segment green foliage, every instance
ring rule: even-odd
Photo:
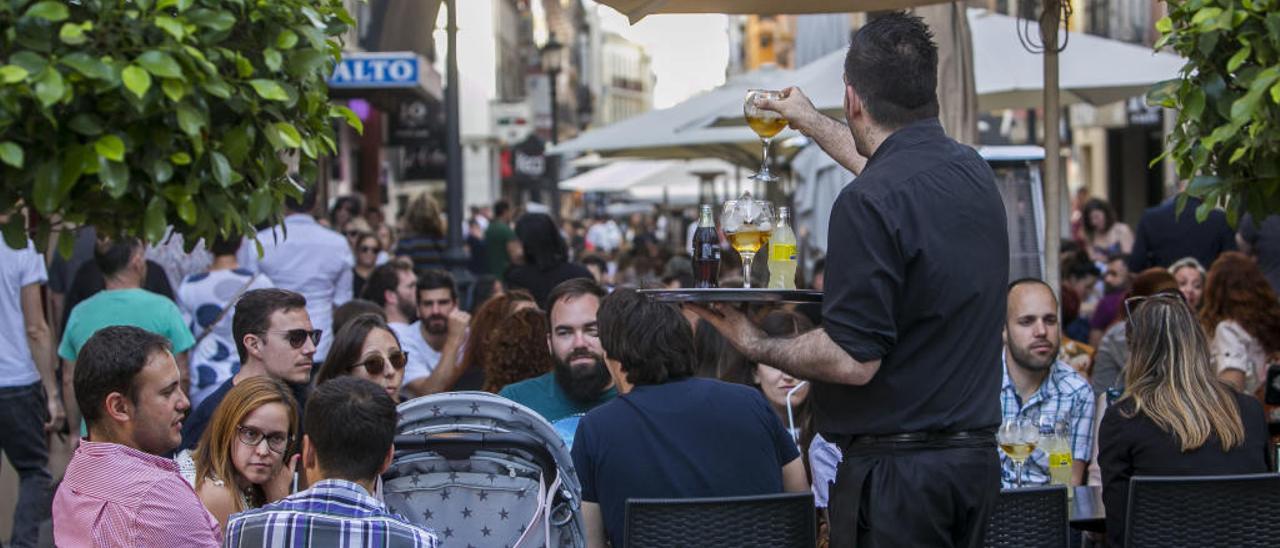
[[[1225,207],[1232,225],[1246,209],[1258,217],[1280,212],[1280,110],[1280,0],[1175,0],[1167,2],[1169,15],[1155,24],[1162,36],[1156,47],[1167,47],[1188,60],[1178,78],[1154,86],[1148,94],[1148,103],[1178,110],[1178,120],[1165,149],[1181,178],[1193,180],[1178,204],[1181,209],[1188,195],[1203,198],[1205,203],[1196,213],[1202,221],[1215,205]]]
[[[336,38],[353,23],[339,0],[0,0],[0,216],[8,215],[4,240],[12,247],[25,246],[27,212],[37,213],[38,244],[43,246],[51,229],[59,223],[90,223],[106,234],[139,236],[154,243],[172,224],[190,246],[203,237],[251,235],[256,223],[281,220],[284,198],[301,192],[285,175],[295,161],[304,181],[315,181],[318,155],[334,153],[333,120],[352,120],[351,111],[330,105],[325,81],[342,49]]]

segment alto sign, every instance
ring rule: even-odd
[[[344,54],[328,81],[330,88],[400,88],[420,86],[420,77],[426,66],[425,60],[413,52],[391,52],[355,53],[349,52]]]

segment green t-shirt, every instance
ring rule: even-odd
[[[508,242],[516,239],[515,233],[508,225],[501,221],[494,220],[489,223],[484,235],[484,241],[487,258],[487,264],[489,273],[500,278],[504,275],[510,263],[507,247]]]
[[[170,341],[174,355],[183,352],[194,346],[195,340],[175,303],[166,297],[141,289],[104,290],[78,304],[71,312],[58,351],[60,357],[69,361],[76,360],[82,347],[95,332],[104,327],[122,325],[134,326],[166,337]]]
[[[526,406],[543,416],[549,422],[554,422],[563,418],[584,413],[612,399],[618,395],[616,388],[611,387],[595,401],[582,403],[571,400],[555,380],[553,371],[540,376],[506,386],[500,391],[499,395]]]

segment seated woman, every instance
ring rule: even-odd
[[[317,386],[335,377],[349,375],[370,381],[384,388],[393,401],[398,403],[408,354],[402,351],[398,340],[381,316],[372,314],[358,316],[346,323],[336,335],[334,342],[315,379]]]
[[[1125,372],[1125,393],[1106,412],[1099,430],[1099,453],[1109,546],[1122,546],[1129,481],[1133,476],[1156,475],[1211,475],[1263,473],[1268,471],[1268,433],[1260,403],[1253,397],[1238,393],[1217,377],[1211,363],[1208,341],[1196,318],[1181,296],[1159,294],[1145,299],[1128,299],[1130,359]]]
[[[484,391],[496,394],[508,385],[545,374],[553,369],[554,363],[547,344],[549,333],[548,321],[544,313],[535,308],[522,308],[499,322],[494,332],[490,335],[483,365],[485,380]]]
[[[233,387],[216,410],[196,448],[179,453],[176,458],[182,474],[193,487],[201,501],[225,529],[229,518],[233,514],[279,500],[290,494],[298,454],[293,450],[299,428],[298,406],[289,387],[280,381],[266,377],[253,377],[240,382]]]
[[[1211,354],[1218,376],[1239,391],[1263,397],[1268,365],[1271,360],[1280,355],[1280,301],[1261,270],[1253,259],[1239,252],[1225,252],[1212,264],[1207,277],[1200,313],[1200,323],[1210,337]]]

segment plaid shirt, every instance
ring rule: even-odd
[[[263,507],[233,515],[228,522],[224,547],[268,547],[275,548],[311,546],[341,548],[369,547],[400,548],[439,548],[439,541],[435,535],[388,511],[381,502],[371,497],[365,489],[355,483],[343,480],[330,479],[317,482],[310,488]]]
[[[1028,417],[1035,421],[1039,416],[1048,415],[1067,419],[1070,430],[1070,442],[1073,461],[1089,462],[1092,454],[1093,432],[1093,420],[1095,413],[1095,401],[1093,392],[1089,384],[1067,364],[1061,361],[1056,361],[1041,386],[1026,402],[1022,402],[1009,376],[1006,354],[1002,353],[1003,385],[1001,391],[1002,418],[1006,420],[1018,416]],[[1023,486],[1045,485],[1049,483],[1048,454],[1038,447],[1024,464]],[[998,449],[1002,467],[1002,487],[1009,488],[1015,487],[1014,462]]]

